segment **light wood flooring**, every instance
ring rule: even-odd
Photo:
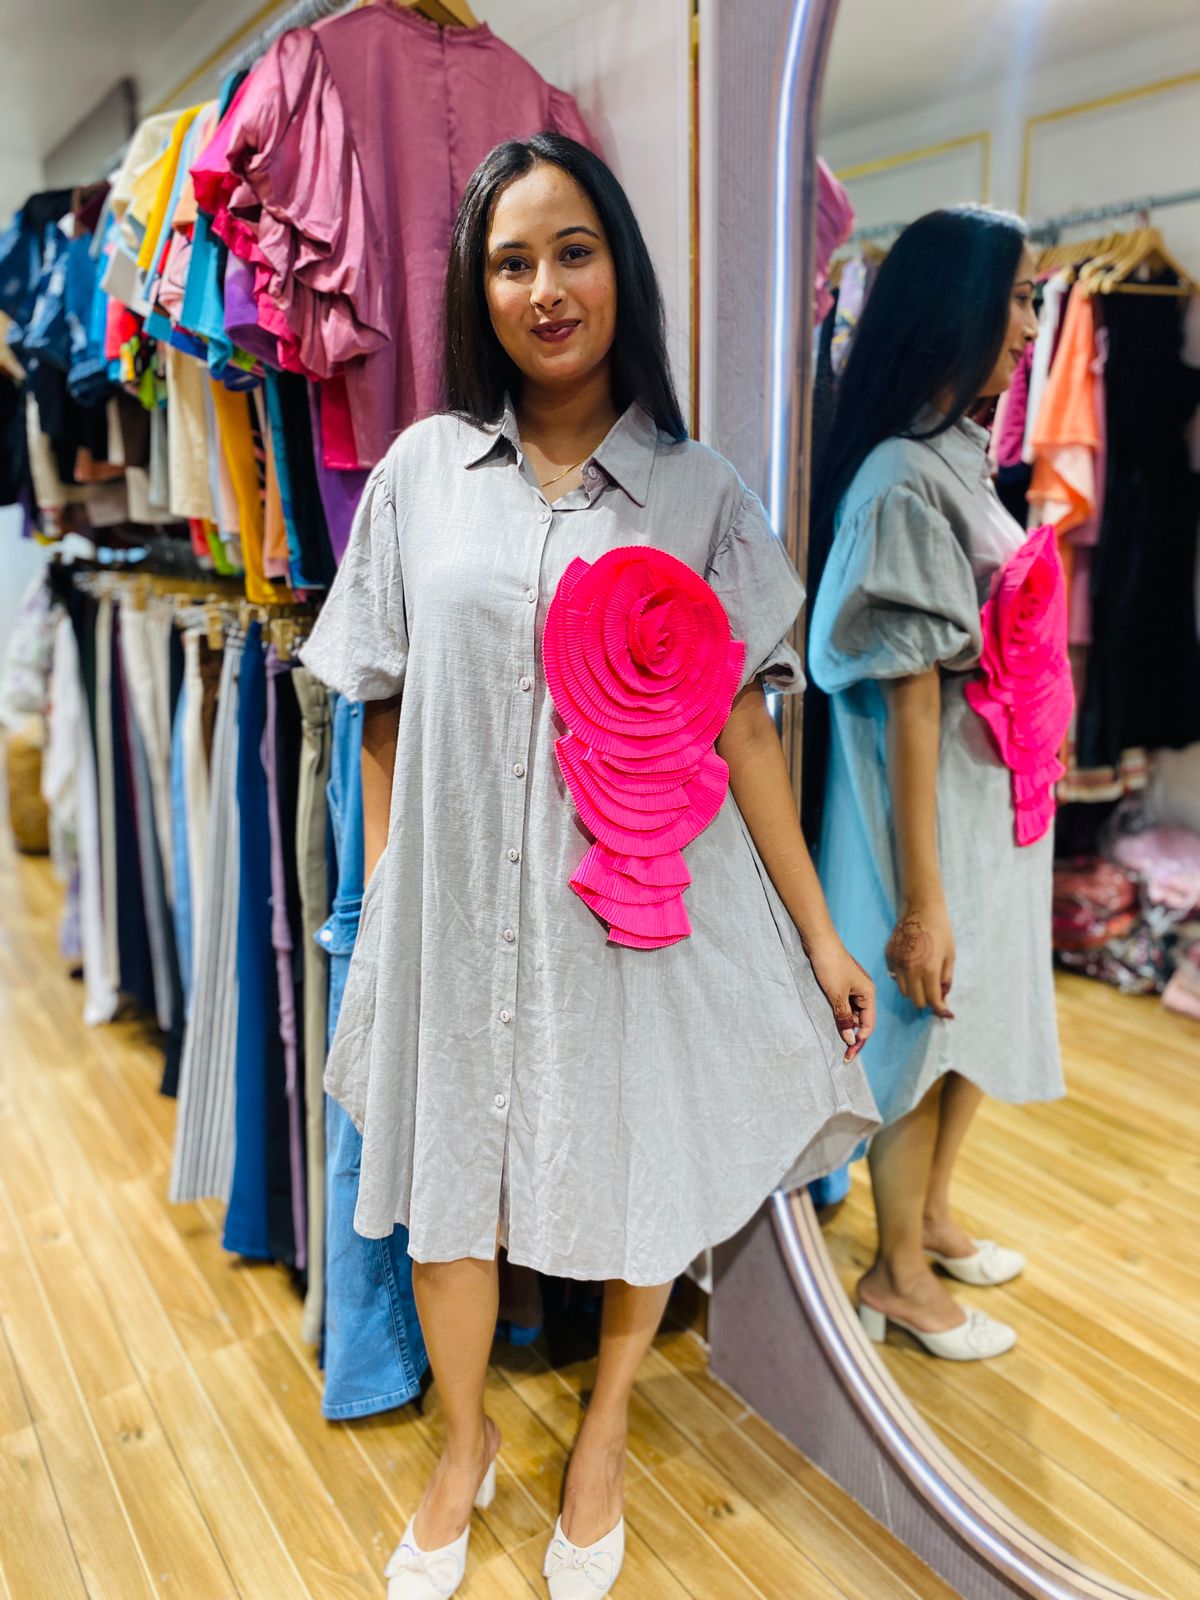
[[[157,1093],[162,1060],[151,1038],[133,1022],[87,1031],[80,1022],[81,988],[64,976],[55,941],[60,895],[46,862],[15,859],[0,824],[0,1600],[234,1600],[336,1600],[383,1595],[382,1569],[421,1493],[439,1444],[436,1396],[421,1417],[410,1410],[343,1426],[321,1420],[319,1371],[299,1336],[299,1302],[283,1270],[237,1263],[222,1251],[216,1205],[170,1206],[165,1198],[175,1106]],[[703,1349],[691,1333],[675,1330],[660,1337],[638,1384],[628,1484],[629,1562],[618,1593],[637,1600],[952,1600],[949,1589],[706,1373]],[[533,1351],[500,1353],[490,1376],[489,1405],[505,1434],[496,1504],[476,1522],[464,1600],[509,1600],[544,1592],[539,1573],[591,1364],[553,1371]]]
[[[1071,1554],[1135,1588],[1174,1600],[1200,1595],[1200,1027],[1170,1015],[1153,999],[1130,998],[1082,978],[1059,981],[1059,1009],[1069,1097],[1058,1103],[1020,1108],[987,1102],[961,1156],[956,1199],[960,1217],[974,1234],[1016,1245],[1030,1257],[1026,1274],[1004,1289],[955,1289],[962,1300],[1012,1323],[1020,1335],[1017,1349],[995,1361],[961,1365],[929,1359],[903,1332],[890,1332],[884,1355],[897,1381],[964,1464],[1023,1519]],[[848,1290],[872,1257],[875,1235],[865,1164],[859,1164],[849,1201],[825,1225],[825,1236]]]

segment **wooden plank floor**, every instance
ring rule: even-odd
[[[319,1371],[299,1336],[300,1305],[284,1271],[234,1262],[220,1249],[218,1206],[170,1206],[165,1198],[175,1106],[157,1095],[162,1060],[152,1040],[133,1022],[87,1031],[80,1022],[81,988],[64,976],[55,941],[60,895],[46,862],[17,859],[0,831],[0,1600],[306,1600],[382,1596],[381,1570],[420,1494],[439,1447],[436,1390],[421,1417],[409,1410],[346,1425],[321,1420]],[[673,1330],[660,1337],[638,1382],[628,1484],[629,1564],[618,1593],[639,1600],[952,1600],[946,1586],[706,1373],[703,1350],[692,1334]],[[490,1375],[489,1404],[504,1433],[498,1499],[476,1523],[464,1600],[500,1600],[544,1593],[539,1566],[556,1513],[561,1477],[591,1378],[590,1364],[552,1372],[534,1350],[501,1353]]]
[[[1017,1349],[996,1361],[961,1365],[931,1359],[905,1334],[891,1331],[884,1355],[898,1382],[965,1465],[1033,1527],[1088,1564],[1167,1600],[1200,1594],[1200,1262],[1195,1249],[1200,1217],[1200,1026],[1166,1014],[1155,999],[1135,999],[1081,978],[1060,978],[1059,1009],[1069,1097],[1052,1105],[1016,1107],[987,1102],[962,1154],[956,1198],[961,1219],[974,1234],[1016,1245],[1030,1257],[1027,1273],[1010,1286],[992,1290],[954,1289],[964,1303],[992,1312],[1019,1330]],[[850,1199],[824,1223],[826,1238],[848,1291],[873,1256],[875,1233],[865,1163],[858,1164]]]

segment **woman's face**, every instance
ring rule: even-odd
[[[559,166],[539,162],[529,173],[511,183],[498,197],[488,232],[484,279],[491,321],[502,346],[527,381],[556,388],[574,386],[607,363],[615,335],[617,307],[616,278],[612,256],[598,214],[585,192]]]
[[[996,365],[979,398],[995,397],[1007,390],[1023,357],[1025,346],[1037,336],[1037,320],[1033,305],[1036,266],[1029,249],[1024,247],[1012,288],[1006,334]]]

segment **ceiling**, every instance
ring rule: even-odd
[[[926,104],[964,95],[1001,81],[1023,77],[1078,58],[1129,45],[1152,34],[1189,26],[1197,21],[1197,0],[915,0],[840,0],[822,104],[822,134],[833,134],[915,110]]]

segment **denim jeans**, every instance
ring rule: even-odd
[[[415,1306],[407,1230],[399,1226],[385,1239],[364,1239],[353,1228],[363,1141],[348,1114],[326,1097],[325,1386],[322,1410],[325,1417],[339,1419],[363,1416],[401,1406],[416,1396],[428,1361]],[[329,1038],[333,1037],[359,922],[363,887],[363,844],[361,776],[362,706],[339,698],[335,706],[329,792],[330,823],[336,857],[335,891],[332,914],[316,937],[330,957]]]

